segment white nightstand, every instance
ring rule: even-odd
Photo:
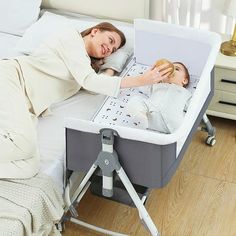
[[[214,72],[215,87],[215,91],[214,96],[207,110],[207,114],[220,117],[236,120],[236,57],[226,56],[219,52],[216,62]],[[229,37],[224,36],[222,41],[228,40]]]

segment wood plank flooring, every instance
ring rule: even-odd
[[[162,236],[236,236],[236,121],[212,117],[209,118],[212,124],[216,127],[217,131],[216,136],[217,142],[214,147],[210,147],[205,144],[206,133],[198,131],[194,136],[193,140],[189,146],[179,167],[172,179],[164,188],[152,190],[145,206]],[[137,210],[122,204],[97,197],[88,192],[82,200],[78,208],[79,214],[79,219],[105,228],[134,236],[148,236],[149,234],[140,222],[138,215]],[[73,236],[77,235],[88,236],[99,236],[103,235],[71,223],[66,223],[66,229],[62,236]]]

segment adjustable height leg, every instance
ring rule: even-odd
[[[124,185],[134,203],[138,210],[145,224],[150,232],[154,236],[159,236],[158,230],[152,220],[145,208],[142,202],[125,172],[119,163],[118,156],[115,150],[113,150],[114,138],[114,134],[118,134],[116,132],[110,129],[101,129],[102,139],[102,151],[99,153],[97,161],[94,163],[101,168],[103,176],[103,196],[111,197],[113,193],[112,186],[113,185],[106,181],[109,177],[113,182],[112,176],[114,171],[116,171],[120,179]],[[105,179],[104,177],[105,174]]]
[[[121,167],[119,162],[118,160],[118,156],[115,150],[113,150],[114,138],[114,134],[117,134],[116,131],[109,129],[103,129],[99,132],[101,132],[102,150],[99,154],[97,159],[95,163],[98,167],[99,166],[102,171],[103,181],[103,187],[102,191],[104,196],[108,197],[112,197],[113,195],[113,172]]]

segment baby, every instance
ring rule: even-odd
[[[148,122],[148,129],[155,130],[164,133],[173,133],[180,125],[184,117],[190,99],[192,95],[186,88],[189,83],[190,77],[187,69],[183,63],[179,62],[172,63],[168,63],[173,67],[173,71],[166,80],[152,86],[152,90],[151,95],[148,99],[142,97],[136,96],[130,99],[127,108],[129,114],[136,116],[144,115]],[[166,63],[165,59],[162,63]]]

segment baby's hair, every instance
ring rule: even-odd
[[[189,72],[186,66],[181,62],[174,62],[172,63],[177,63],[182,65],[184,69],[187,80],[187,83],[184,85],[182,86],[186,88],[188,85],[190,81],[190,77]]]

